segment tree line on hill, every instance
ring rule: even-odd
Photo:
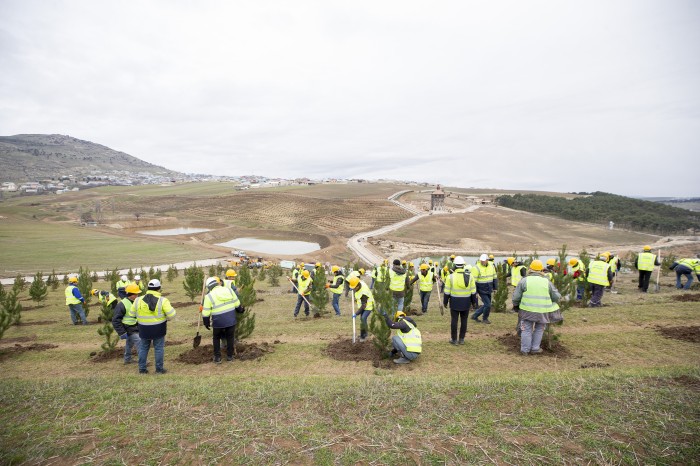
[[[658,203],[602,192],[595,192],[589,195],[572,199],[534,194],[525,194],[505,195],[495,198],[498,205],[518,210],[553,216],[569,220],[607,224],[609,221],[613,221],[617,227],[663,235],[691,232],[693,235],[700,227],[700,213]]]

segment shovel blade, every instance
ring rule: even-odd
[[[193,340],[193,348],[198,348],[196,347],[200,346],[202,336],[197,333]]]

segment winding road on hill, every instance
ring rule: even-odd
[[[384,258],[372,250],[368,248],[367,243],[368,238],[382,235],[388,232],[404,227],[430,215],[472,212],[479,208],[479,205],[475,205],[462,209],[455,210],[451,212],[439,211],[424,212],[412,206],[402,203],[398,200],[401,196],[412,191],[408,190],[404,190],[393,194],[387,198],[391,202],[400,207],[413,214],[414,216],[396,223],[382,227],[378,229],[367,232],[358,233],[348,240],[347,245],[361,260],[368,264],[378,264],[382,262]]]

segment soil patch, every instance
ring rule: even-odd
[[[236,350],[235,359],[244,361],[249,360],[255,360],[259,359],[267,353],[274,353],[274,347],[266,342],[258,343],[239,343],[235,345]],[[212,362],[213,356],[213,345],[210,344],[197,347],[184,352],[179,355],[177,359],[180,362],[198,365]],[[225,359],[226,351],[222,346],[222,359]]]
[[[700,301],[700,294],[684,294],[682,295],[674,296],[674,300],[682,302],[696,302]]]
[[[27,322],[21,321],[17,324],[15,325],[20,326],[26,326],[41,325],[45,325],[57,323],[57,321],[51,320],[47,320],[45,321],[35,321]]]
[[[19,344],[0,350],[0,362],[15,355],[23,353],[29,351],[35,351],[39,352],[58,347],[57,345],[49,344],[42,344],[34,343],[34,344],[23,346]]]
[[[585,363],[581,365],[580,366],[581,369],[594,368],[601,368],[608,367],[611,365],[607,363],[594,362],[590,362],[592,363]]]
[[[661,333],[664,337],[674,339],[696,343],[700,343],[700,326],[679,326],[677,327],[656,327],[657,332]]]
[[[175,346],[184,344],[188,341],[186,340],[174,340],[170,341],[166,341],[165,343],[165,346]]]
[[[572,355],[568,349],[561,342],[557,342],[552,350],[543,348],[543,352],[537,355],[532,356],[545,356],[556,357],[564,359],[572,357]],[[498,337],[498,339],[507,349],[519,354],[520,352],[520,337],[514,333],[508,333]]]
[[[35,306],[22,306],[22,312],[25,312],[43,308],[46,306],[44,305],[37,305]]]
[[[100,363],[114,360],[119,359],[123,359],[124,355],[124,348],[114,348],[109,351],[101,351],[97,353],[91,353],[91,361]],[[138,356],[135,347],[132,350],[132,360],[137,360]]]
[[[10,343],[21,343],[33,341],[37,339],[37,335],[33,335],[29,336],[20,337],[8,338],[3,338],[1,342],[1,343],[5,344]]]
[[[324,352],[327,356],[333,359],[341,361],[371,361],[374,367],[391,368],[395,366],[389,358],[384,358],[381,351],[370,341],[352,343],[352,339],[339,337],[334,341],[329,343]]]
[[[176,303],[171,303],[171,306],[177,310],[179,308],[183,308],[196,306],[198,304],[191,302],[174,302]]]

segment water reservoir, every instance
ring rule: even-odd
[[[255,238],[237,238],[224,243],[218,243],[218,245],[248,251],[252,251],[260,253],[286,255],[304,254],[322,249],[318,243],[299,241],[271,240],[267,240]]]

